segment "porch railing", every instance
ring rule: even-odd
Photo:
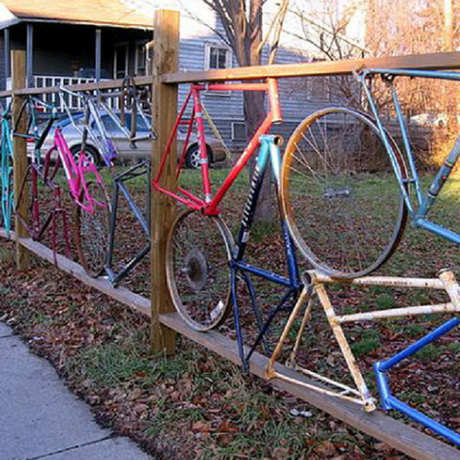
[[[97,80],[94,78],[76,77],[62,76],[38,75],[33,76],[34,87],[37,88],[54,87],[75,85],[82,84],[93,83]],[[58,94],[56,93],[51,93],[47,94],[43,94],[39,97],[46,103],[54,105],[59,111],[64,111],[64,106]],[[70,110],[75,111],[82,110],[82,102],[81,98],[75,97],[65,93],[64,98]],[[6,86],[8,91],[11,89],[11,78],[8,78]],[[109,100],[110,106],[115,104]]]
[[[59,76],[37,75],[33,77],[34,79],[34,86],[37,88],[59,86],[65,86],[65,87],[76,84],[81,84],[92,83],[96,81],[95,78],[69,77]],[[40,97],[46,102],[52,104],[60,111],[64,110],[63,104],[58,94],[53,93],[51,94],[44,94]],[[79,98],[65,94],[65,100],[70,110],[82,110],[82,100]]]

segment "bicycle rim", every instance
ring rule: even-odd
[[[76,204],[75,221],[75,242],[80,262],[83,267],[88,274],[93,277],[97,277],[103,272],[106,261],[107,255],[110,215],[110,203],[107,194],[103,185],[97,182],[88,182],[87,186],[89,194],[95,201],[95,208],[93,213],[87,212],[80,206]],[[80,197],[80,202],[85,202],[84,197]]]
[[[178,216],[169,235],[167,247],[167,279],[172,298],[177,311],[188,325],[197,331],[208,331],[220,325],[227,318],[229,302],[231,293],[229,260],[233,243],[229,230],[221,219],[215,216],[208,216],[196,211],[187,210]]]
[[[338,278],[353,278],[367,275],[382,265],[392,254],[400,242],[407,220],[407,211],[399,184],[392,168],[390,157],[382,141],[381,134],[373,120],[366,114],[351,109],[331,107],[317,112],[305,119],[289,139],[283,161],[281,176],[281,197],[289,228],[297,247],[306,258],[315,268],[328,275]],[[388,135],[392,151],[404,180],[407,174],[404,160],[395,142]]]

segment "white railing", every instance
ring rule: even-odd
[[[82,84],[96,82],[95,78],[68,77],[62,76],[42,76],[38,75],[33,77],[34,79],[34,86],[37,88],[45,87],[66,86],[78,84]],[[64,107],[58,94],[54,93],[50,94],[45,94],[41,96],[41,99],[47,103],[54,105],[59,111],[63,111]],[[82,102],[81,98],[65,94],[65,100],[70,110],[82,110]]]
[[[61,76],[35,75],[33,78],[35,87],[37,88],[66,86],[78,84],[92,83],[96,81],[96,78],[71,77]],[[60,111],[64,111],[64,106],[58,94],[56,93],[49,94],[44,94],[40,97],[43,101],[56,107]],[[70,94],[64,94],[64,99],[70,110],[74,111],[83,110],[81,98],[69,95]],[[115,101],[109,98],[108,104],[113,108],[118,108],[118,101]],[[6,85],[6,89],[11,89],[11,78],[7,78]],[[44,109],[45,113],[48,110]]]

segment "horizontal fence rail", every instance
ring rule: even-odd
[[[400,69],[407,68],[421,70],[433,70],[460,69],[460,52],[444,52],[439,53],[398,56],[352,60],[326,61],[310,63],[288,64],[261,66],[241,67],[207,71],[179,72],[162,76],[162,83],[183,83],[213,81],[228,81],[258,79],[271,77],[276,78],[311,76],[328,76],[349,74],[362,68],[377,68]]]
[[[357,70],[365,68],[411,69],[416,70],[453,70],[460,69],[460,52],[441,52],[443,53],[420,54],[352,60],[326,61],[310,63],[286,64],[241,67],[215,70],[199,71],[184,71],[165,74],[160,77],[161,83],[172,84],[199,82],[251,80],[265,78],[282,78],[345,75]],[[115,89],[123,86],[123,79],[104,81],[71,85],[66,87],[72,91],[89,91]],[[51,94],[59,91],[60,86],[49,86],[51,87],[29,88],[18,90],[0,91],[0,97],[8,97],[14,94],[19,96]],[[153,76],[134,77],[134,81],[137,86],[151,85],[154,81]]]
[[[91,83],[85,83],[66,86],[66,89],[76,92],[81,91],[90,91],[116,89],[123,86],[124,79],[117,79],[115,80],[110,80]],[[43,95],[55,93],[60,91],[60,86],[49,86],[51,87],[30,88],[26,88],[18,90],[14,90],[0,91],[0,98],[5,97],[9,97],[13,95],[21,96],[36,95]],[[136,86],[142,86],[151,85],[153,81],[153,76],[144,76],[142,77],[135,77],[134,80]]]

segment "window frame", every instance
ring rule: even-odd
[[[113,62],[113,74],[115,79],[124,78],[124,76],[128,75],[129,73],[129,56],[130,52],[129,47],[129,43],[125,41],[126,42],[122,42],[114,43],[113,48],[114,55]],[[125,57],[124,61],[125,69],[125,74],[122,78],[117,75],[117,68],[119,57],[119,50],[122,48],[126,49],[125,50]]]
[[[136,76],[144,76],[148,75],[149,60],[147,56],[148,52],[145,48],[145,46],[148,42],[148,40],[136,40],[134,43],[134,72]],[[139,72],[139,51],[143,56],[145,67],[143,73]]]
[[[232,61],[233,59],[232,52],[228,45],[224,43],[220,42],[205,42],[205,55],[204,70],[219,70],[210,66],[211,50],[212,48],[220,50],[224,50],[226,53],[226,57],[225,68],[231,68],[233,63]]]
[[[210,67],[210,63],[211,51],[212,48],[221,49],[226,51],[226,68],[233,68],[233,55],[232,51],[228,45],[222,42],[205,42],[204,63],[204,70],[208,71],[211,70],[222,70],[220,69],[215,69]],[[218,97],[231,97],[231,91],[204,91],[205,96]]]
[[[232,142],[247,142],[247,130],[246,123],[243,121],[232,121],[231,124],[231,136]],[[245,132],[243,138],[237,138],[235,135],[235,131],[236,125],[243,125],[243,128]]]

